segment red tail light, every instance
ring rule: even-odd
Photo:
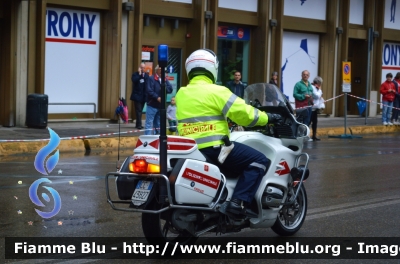
[[[156,164],[152,164],[143,159],[137,159],[130,163],[129,165],[129,169],[131,172],[138,173],[159,173],[160,171],[160,166]]]

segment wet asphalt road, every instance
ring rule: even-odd
[[[305,185],[308,197],[308,211],[306,220],[302,228],[295,236],[302,237],[399,237],[400,223],[400,154],[400,135],[388,134],[382,135],[367,136],[360,139],[325,139],[319,142],[307,142],[304,150],[311,158],[309,166],[311,174]],[[62,201],[61,211],[49,220],[43,220],[33,209],[42,209],[33,204],[28,195],[29,186],[36,180],[45,176],[36,171],[33,164],[34,156],[14,157],[2,158],[0,162],[0,212],[0,259],[4,258],[4,237],[108,237],[141,237],[140,215],[112,210],[106,201],[104,176],[107,172],[114,171],[118,154],[113,152],[76,156],[60,153],[60,160],[52,173],[47,177],[53,182],[47,185],[58,191]],[[269,229],[264,230],[248,230],[232,236],[259,237],[276,237],[275,233]],[[284,261],[275,260],[271,263],[322,263],[322,260],[306,261],[288,260]],[[95,260],[73,260],[69,263],[89,263]],[[132,152],[126,151],[120,154],[121,161]],[[369,263],[388,263],[388,260],[374,260]],[[355,260],[343,261],[338,260],[334,262],[359,263]],[[156,262],[156,260],[135,260],[135,262]],[[170,260],[166,262],[184,262],[184,260]],[[219,263],[225,262],[221,260],[210,261],[206,262]],[[109,260],[99,261],[95,263],[109,263]],[[54,208],[51,200],[47,207]],[[23,261],[20,263],[35,263],[32,261]],[[263,260],[252,260],[254,264]],[[36,263],[45,263],[43,259]],[[399,263],[394,259],[392,263]],[[131,262],[127,260],[118,262]]]

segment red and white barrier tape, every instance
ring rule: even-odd
[[[82,136],[67,137],[59,138],[62,140],[73,140],[78,139],[97,138],[107,136],[112,136],[121,134],[125,134],[143,132],[147,130],[145,129],[143,130],[133,130],[122,132],[107,133],[103,134],[92,135]],[[33,142],[38,141],[36,142],[44,141],[48,141],[51,139],[27,139],[25,140],[0,140],[0,142]],[[385,105],[381,103],[380,103],[370,100],[349,94],[348,93],[349,96],[372,103],[380,104],[381,105]],[[337,96],[323,101],[325,102],[325,103],[336,99],[344,95],[345,94],[341,94]],[[306,106],[304,107],[296,108],[293,110],[303,109],[308,108],[313,106]],[[395,109],[400,110],[400,108],[398,108],[392,107]],[[149,130],[153,130],[155,129],[151,129]],[[169,128],[168,126],[167,129]]]
[[[146,131],[144,130],[132,130],[130,131],[109,133],[106,133],[94,135],[81,136],[67,137],[60,138],[60,140],[71,140],[80,139],[97,138],[107,136],[111,136],[115,135],[124,134],[134,133]],[[0,140],[0,142],[32,142],[49,141],[50,139],[48,138],[46,139],[35,139],[17,140]],[[150,129],[153,130],[155,129]]]
[[[329,102],[327,101],[335,100],[335,99],[340,97],[344,95],[345,94],[341,94],[337,96],[323,101],[325,102],[323,103]],[[303,109],[308,108],[313,106],[311,105],[312,106],[308,106],[296,108],[293,110]]]
[[[370,100],[368,100],[364,98],[359,97],[354,95],[348,94],[350,96],[354,98],[355,98],[371,103],[373,103],[384,106],[388,106],[382,103],[377,102]],[[400,108],[392,107],[394,109],[400,110]]]
[[[98,138],[108,136],[113,136],[121,134],[137,133],[146,131],[147,130],[155,130],[154,127],[153,129],[133,130],[122,132],[106,133],[94,135],[81,136],[67,137],[60,138],[60,140],[70,140],[81,139]],[[49,141],[50,139],[48,138],[46,139],[39,139],[13,140],[0,140],[0,142],[34,142]],[[161,128],[157,128],[158,131]],[[177,126],[173,126],[171,127],[176,127]],[[167,129],[170,128],[170,127],[167,127]]]

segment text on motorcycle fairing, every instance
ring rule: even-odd
[[[214,178],[196,171],[186,168],[182,175],[183,178],[186,178],[202,184],[212,188],[217,189],[219,185],[220,181]]]

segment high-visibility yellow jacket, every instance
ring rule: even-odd
[[[209,78],[204,76],[195,76],[187,87],[181,87],[176,95],[176,100],[177,110],[176,114],[178,122],[178,127],[179,135],[189,137],[196,140],[199,149],[222,144],[222,137],[230,134],[226,118],[229,118],[239,125],[246,126],[262,126],[268,124],[268,118],[267,114],[245,103],[245,101],[234,94],[226,87],[213,84]]]

